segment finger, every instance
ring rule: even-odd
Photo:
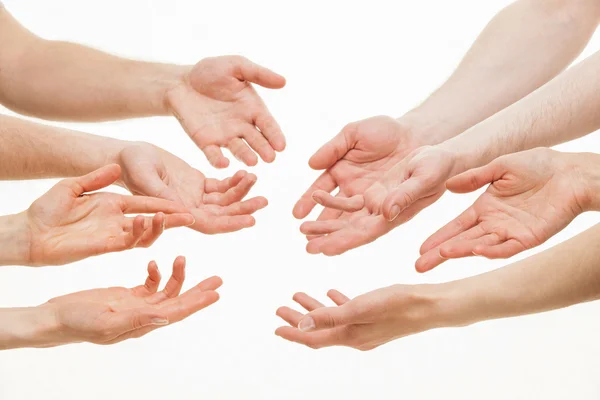
[[[501,240],[499,236],[495,234],[488,234],[476,239],[459,240],[453,241],[441,246],[439,251],[441,256],[448,259],[452,259],[473,256],[475,248],[482,245],[489,246],[493,246],[501,243]]]
[[[350,301],[350,298],[349,298],[340,292],[334,289],[332,289],[327,292],[327,296],[337,305],[340,306]]]
[[[218,288],[222,286],[223,282],[221,278],[217,276],[213,276],[204,280],[198,284],[196,286],[197,289],[203,291],[214,291],[218,289]]]
[[[303,316],[303,314],[299,312],[288,307],[279,307],[275,314],[281,318],[293,327],[296,328],[298,324]]]
[[[142,196],[120,196],[121,205],[121,209],[124,214],[146,214],[160,212],[167,214],[180,213],[189,213],[189,210],[181,204],[172,201],[150,197]]]
[[[300,321],[298,325],[298,329],[303,332],[308,332],[327,329],[330,329],[350,324],[354,316],[354,312],[351,307],[348,307],[349,302],[346,305],[334,307],[325,307],[319,308],[305,315]]]
[[[293,211],[294,218],[301,219],[306,217],[314,207],[316,203],[312,196],[315,191],[320,190],[324,191],[328,193],[334,190],[338,186],[335,180],[328,170],[321,174],[302,196],[296,204]]]
[[[132,248],[136,246],[138,242],[140,242],[143,236],[146,231],[146,217],[139,215],[132,220],[127,219],[131,222],[131,228],[130,233],[128,236],[129,241],[128,248]]]
[[[311,236],[321,235],[325,235],[330,234],[343,228],[347,226],[347,221],[343,220],[335,219],[334,220],[320,221],[309,221],[305,222],[300,226],[300,230],[303,234]]]
[[[331,220],[339,218],[343,213],[343,211],[335,209],[329,208],[324,208],[319,215],[315,222],[318,222]],[[306,236],[307,240],[312,240],[322,235],[308,235]],[[336,196],[340,197],[344,196],[340,193],[339,192]]]
[[[330,168],[339,160],[343,158],[347,152],[351,149],[350,145],[343,130],[335,136],[328,142],[315,152],[315,154],[309,159],[309,165],[312,169],[319,170]]]
[[[276,335],[286,340],[307,346],[314,349],[333,346],[341,346],[348,345],[349,339],[348,331],[343,329],[337,329],[318,331],[308,333],[300,331],[299,329],[288,326],[280,327],[275,331]]]
[[[147,269],[148,275],[144,284],[133,288],[135,294],[143,297],[148,296],[157,292],[161,279],[160,272],[157,265],[155,261],[151,261],[148,265]]]
[[[299,304],[303,307],[308,311],[311,311],[321,307],[324,307],[324,305],[315,299],[305,294],[306,293],[298,292],[300,293],[296,293],[293,297],[293,300]]]
[[[223,193],[227,192],[230,188],[234,187],[247,175],[247,171],[240,170],[231,177],[221,180],[210,178],[205,179],[205,185],[204,187],[205,193]]]
[[[119,165],[115,164],[110,164],[81,177],[66,179],[58,183],[61,185],[65,185],[72,189],[74,194],[76,197],[82,195],[83,193],[95,191],[106,187],[116,182],[121,173],[121,169]]]
[[[198,209],[193,210],[196,220],[195,224],[190,227],[192,228],[206,234],[211,234],[228,233],[237,231],[254,226],[256,222],[254,218],[250,215],[228,216],[215,216],[202,211]]]
[[[144,193],[152,197],[163,199],[175,202],[183,205],[183,202],[176,191],[167,186],[161,178],[158,173],[151,173],[144,177]]]
[[[392,221],[397,218],[400,213],[414,203],[426,195],[424,184],[420,179],[414,178],[410,178],[402,183],[386,197],[383,203],[383,215],[388,221]]]
[[[477,213],[473,207],[470,207],[452,221],[441,228],[428,238],[422,245],[420,249],[420,255],[424,254],[434,248],[451,239],[457,235],[470,229],[478,222],[478,217]]]
[[[207,145],[201,149],[205,155],[207,159],[212,166],[216,168],[225,168],[229,166],[229,160],[224,156],[220,147],[216,145]]]
[[[185,270],[186,262],[185,257],[180,256],[175,259],[171,276],[165,287],[162,291],[156,293],[146,300],[150,304],[157,304],[167,299],[177,297],[181,291],[185,278]]]
[[[194,216],[190,213],[177,213],[164,216],[165,220],[164,227],[166,229],[181,227],[185,227],[193,225],[195,222]]]
[[[203,196],[203,200],[205,204],[213,204],[222,206],[226,206],[242,200],[246,196],[257,181],[256,175],[249,173],[244,175],[240,182],[223,193],[208,193]]]
[[[441,256],[438,248],[434,248],[419,257],[415,263],[415,267],[416,271],[420,273],[424,273],[429,271],[437,267],[448,260],[448,259]]]
[[[333,256],[340,255],[351,249],[367,244],[373,241],[379,236],[385,233],[391,228],[385,228],[378,234],[373,230],[359,230],[344,228],[331,233],[326,236],[321,236],[309,241],[307,244],[306,249],[309,254],[317,254],[321,253],[327,256]],[[381,218],[383,225],[388,224],[381,216],[374,216]]]
[[[482,256],[490,259],[507,258],[515,255],[528,249],[522,244],[514,239],[510,239],[503,243],[496,245],[486,245],[480,244],[475,246],[473,250],[473,254]]]
[[[145,226],[150,225],[150,229],[146,229],[140,241],[135,245],[142,247],[150,247],[158,238],[164,232],[165,228],[165,215],[160,212],[151,217],[146,217]]]
[[[345,197],[332,196],[331,194],[322,190],[318,190],[313,193],[312,197],[316,202],[321,205],[328,208],[332,208],[340,210],[347,212],[354,212],[358,211],[364,207],[364,196],[360,195],[356,195],[349,198]]]
[[[270,89],[278,89],[284,87],[286,82],[285,78],[267,68],[252,62],[244,57],[240,57],[235,72],[236,78],[242,81],[248,81]]]
[[[252,214],[257,211],[266,207],[268,203],[267,199],[263,197],[257,197],[242,202],[238,202],[225,207],[220,211],[218,215],[232,216],[235,215],[248,215]]]
[[[257,130],[254,126],[250,127],[247,127],[242,134],[243,138],[248,144],[261,158],[264,162],[270,163],[274,161],[276,156],[275,152],[263,134]]]
[[[258,163],[258,159],[256,155],[241,138],[234,138],[228,143],[227,147],[236,158],[237,159],[242,162],[249,166],[254,166]]]
[[[280,152],[284,150],[286,146],[286,142],[285,137],[279,125],[275,119],[267,112],[262,112],[259,116],[255,118],[254,123],[259,130],[262,135],[266,138],[273,150]]]
[[[502,161],[495,161],[485,166],[469,170],[449,179],[446,183],[446,188],[452,192],[457,193],[465,193],[474,191],[489,183],[493,182],[501,177],[505,171]]]
[[[146,307],[144,308],[130,309],[111,313],[105,324],[104,330],[111,333],[111,337],[104,338],[108,341],[112,340],[121,335],[128,332],[140,329],[153,327],[154,328],[169,324],[169,318],[167,313],[153,307]]]

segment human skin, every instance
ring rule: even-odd
[[[507,258],[525,250],[538,246],[563,229],[582,212],[600,210],[597,194],[600,190],[600,156],[593,153],[561,153],[544,147],[499,157],[486,166],[467,171],[449,180],[445,186],[454,193],[471,192],[489,184],[488,188],[468,209],[428,238],[420,248],[421,256],[416,263],[417,272],[425,272],[450,259],[478,255],[490,258]]]
[[[600,224],[548,250],[502,268],[476,276],[447,283],[426,285],[394,285],[361,295],[351,300],[340,292],[333,290],[327,293],[337,306],[327,307],[306,294],[297,293],[293,299],[307,310],[305,314],[287,307],[280,307],[276,313],[290,325],[276,329],[276,334],[284,339],[314,348],[334,346],[346,346],[361,350],[370,350],[395,339],[440,327],[460,327],[487,320],[519,316],[553,310],[600,299],[600,269],[597,261],[600,256]]]
[[[6,9],[0,9],[0,103],[21,114],[50,120],[73,121],[99,121],[151,116],[175,116],[189,136],[204,153],[213,167],[222,168],[229,166],[229,161],[223,154],[220,148],[227,147],[234,156],[248,165],[257,165],[257,153],[266,163],[275,160],[275,152],[283,151],[285,144],[284,134],[251,84],[255,84],[276,90],[285,86],[285,78],[240,56],[227,56],[203,59],[193,66],[184,66],[136,61],[118,57],[74,43],[41,39],[29,31],[15,20]]]
[[[158,291],[161,277],[156,263],[153,261],[148,264],[148,276],[144,284],[133,288],[116,287],[88,290],[55,298],[37,307],[15,308],[0,309],[0,350],[30,347],[51,347],[73,343],[87,342],[96,344],[107,345],[143,336],[157,329],[180,321],[216,302],[220,298],[216,290],[223,284],[219,277],[211,277],[201,282],[191,289],[180,295],[185,278],[185,258],[180,256],[174,262],[172,275],[162,291]]]
[[[135,195],[157,197],[179,203],[192,213],[195,221],[191,228],[206,234],[212,234],[230,232],[253,226],[256,222],[252,214],[267,205],[267,199],[261,196],[243,200],[256,182],[256,176],[240,170],[231,177],[221,180],[206,178],[202,173],[174,155],[148,143],[123,141],[44,125],[6,116],[0,116],[0,179],[33,179],[82,176],[109,164],[119,164],[122,173],[116,183],[126,188]]]
[[[315,254],[337,255],[356,247],[369,243],[410,219],[441,196],[440,191],[430,191],[406,206],[402,215],[391,222],[387,211],[387,218],[364,207],[366,191],[376,184],[386,182],[393,167],[424,146],[439,144],[458,135],[539,88],[566,68],[582,50],[597,27],[600,15],[600,6],[595,1],[552,1],[529,0],[515,2],[496,15],[480,35],[450,78],[420,105],[398,119],[380,116],[349,124],[336,136],[317,151],[308,162],[311,168],[324,171],[295,205],[293,213],[296,218],[305,218],[317,203],[326,207],[315,221],[303,222],[301,232],[308,236],[307,252]],[[340,191],[335,197],[330,195],[337,187]]]
[[[97,192],[119,179],[120,169],[118,165],[112,164],[81,177],[62,180],[37,200],[25,211],[18,214],[0,217],[0,265],[42,266],[47,265],[62,265],[100,254],[122,251],[136,247],[148,247],[154,243],[165,229],[193,225],[194,219],[185,206],[167,200],[138,196],[125,196],[112,193]],[[141,214],[155,214],[149,217]]]

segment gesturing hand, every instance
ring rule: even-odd
[[[147,197],[126,196],[110,193],[101,193],[85,194],[109,186],[118,179],[121,171],[119,166],[113,164],[99,169],[82,177],[62,180],[32,204],[28,210],[22,214],[23,222],[29,229],[29,256],[28,265],[55,265],[68,263],[104,253],[121,251],[135,247],[148,247],[162,234],[165,229],[190,225],[194,223],[194,218],[184,206],[166,200]],[[147,214],[156,213],[153,217],[139,215],[134,218],[125,216],[129,214]]]
[[[275,158],[275,151],[283,151],[285,147],[285,139],[279,126],[251,84],[254,83],[267,88],[276,89],[284,87],[285,79],[281,76],[240,56],[224,56],[203,59],[194,66],[185,78],[183,83],[170,90],[167,94],[167,102],[184,129],[206,156],[210,163],[217,168],[226,168],[230,161],[222,154],[221,147],[227,147],[235,157],[250,166],[256,165],[258,161],[256,155],[249,146],[266,162],[272,162]]]
[[[370,350],[395,339],[435,328],[437,323],[433,318],[437,302],[429,295],[425,286],[415,286],[395,285],[361,295],[352,300],[336,290],[331,290],[326,294],[338,307],[325,307],[322,303],[303,293],[297,293],[293,299],[309,312],[304,314],[287,307],[282,307],[277,310],[277,314],[291,326],[278,327],[275,334],[283,338],[315,349],[332,346],[346,346],[361,350]]]
[[[148,266],[148,275],[145,284],[132,288],[117,287],[89,290],[58,297],[39,307],[46,310],[48,314],[53,316],[53,323],[56,333],[49,341],[48,345],[55,345],[78,342],[89,342],[97,344],[113,344],[127,339],[138,338],[160,327],[180,321],[218,301],[219,295],[215,290],[223,284],[219,277],[212,277],[203,281],[188,291],[180,295],[185,276],[185,258],[180,256],[174,262],[172,275],[163,290],[158,292],[161,277],[155,262],[150,262]]]
[[[478,255],[490,258],[506,258],[541,244],[567,226],[576,216],[584,211],[587,204],[587,186],[582,174],[585,164],[581,166],[584,155],[561,153],[549,149],[540,148],[500,157],[486,166],[467,171],[449,180],[446,185],[449,190],[458,193],[471,192],[491,182],[487,189],[472,206],[425,241],[420,250],[421,255],[416,264],[417,270],[423,272],[430,270],[447,259]]]
[[[455,160],[452,154],[435,146],[426,146],[415,149],[403,159],[393,165],[387,165],[386,169],[370,175],[369,181],[364,181],[361,190],[350,193],[346,196],[332,196],[325,190],[317,190],[311,195],[315,201],[327,208],[324,217],[314,222],[306,222],[302,224],[301,231],[310,237],[307,249],[309,253],[323,253],[327,255],[337,255],[351,249],[371,242],[413,217],[424,208],[436,201],[445,192],[444,183],[455,171]]]
[[[134,194],[158,197],[176,202],[188,208],[195,218],[195,222],[191,228],[207,234],[230,232],[253,226],[256,220],[250,215],[267,205],[267,200],[263,197],[257,197],[242,201],[257,180],[255,175],[240,171],[233,176],[222,181],[206,178],[203,174],[172,154],[148,143],[132,143],[124,147],[116,158],[123,169],[122,184]]]

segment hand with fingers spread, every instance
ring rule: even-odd
[[[598,155],[588,154],[560,153],[543,147],[500,157],[485,166],[467,171],[449,180],[446,185],[451,192],[462,193],[471,192],[489,184],[487,189],[472,206],[425,241],[420,250],[421,255],[416,264],[417,271],[424,272],[430,270],[448,259],[479,255],[489,258],[507,258],[525,250],[538,246],[563,229],[578,215],[594,208],[594,188],[598,187],[599,178],[595,172],[600,161]]]
[[[256,181],[256,176],[239,170],[234,176],[221,181],[205,177],[202,173],[172,154],[153,145],[141,142],[127,144],[122,147],[115,159],[123,169],[121,183],[134,194],[158,197],[176,202],[188,208],[195,218],[195,223],[189,227],[206,234],[226,233],[253,226],[256,222],[252,214],[268,205],[265,197],[257,197],[246,200],[244,199]]]
[[[226,147],[235,157],[249,166],[255,166],[258,161],[255,151],[265,162],[272,162],[275,158],[275,152],[282,152],[285,147],[285,138],[279,126],[251,84],[253,83],[271,89],[279,89],[285,86],[285,78],[241,56],[222,56],[200,60],[189,72],[182,83],[167,92],[167,102],[170,108],[190,137],[204,153],[211,164],[217,168],[226,168],[230,161],[222,154],[221,147]]]
[[[28,265],[32,266],[65,264],[104,253],[121,251],[137,247],[148,247],[160,236],[165,229],[192,225],[195,219],[184,206],[168,200],[137,196],[125,196],[112,193],[98,193],[86,194],[109,186],[119,178],[120,166],[111,164],[82,177],[62,180],[32,204],[28,210],[17,215],[5,217],[10,219],[8,225],[15,227],[16,237],[26,238],[26,246],[19,245],[23,250],[19,258],[11,260],[20,265]],[[145,216],[127,217],[128,214],[150,214],[155,216]]]
[[[293,299],[308,312],[305,314],[283,306],[277,310],[277,315],[290,325],[278,328],[275,333],[284,339],[316,349],[333,346],[346,346],[361,350],[370,350],[395,339],[437,327],[432,315],[436,307],[435,298],[428,296],[429,290],[427,286],[394,285],[359,296],[351,300],[343,294],[335,290],[331,290],[326,294],[337,306],[327,307],[315,299],[303,293],[297,293]]]
[[[174,262],[172,275],[162,291],[158,291],[161,277],[155,262],[150,262],[148,266],[148,275],[145,284],[132,288],[116,287],[83,291],[55,298],[38,307],[18,309],[0,309],[0,315],[5,319],[15,318],[9,329],[14,331],[9,340],[3,340],[0,333],[0,349],[24,347],[48,347],[81,342],[107,345],[143,336],[158,328],[178,322],[207,307],[218,301],[219,296],[216,291],[222,284],[220,277],[212,277],[203,281],[188,291],[180,295],[185,276],[185,258],[180,256]]]
[[[364,181],[360,191],[353,192],[346,196],[332,196],[325,190],[315,191],[312,196],[315,201],[327,208],[322,214],[326,216],[316,221],[305,222],[301,226],[301,231],[310,237],[307,249],[310,254],[322,253],[326,255],[337,255],[356,247],[370,243],[396,227],[408,221],[423,209],[439,199],[445,190],[444,182],[457,171],[457,162],[453,154],[436,146],[424,146],[413,150],[404,158],[376,174],[371,174],[368,182]]]

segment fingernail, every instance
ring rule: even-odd
[[[392,221],[396,219],[400,213],[400,207],[396,205],[393,205],[390,211],[390,217],[391,217],[390,221]]]
[[[154,325],[166,325],[168,324],[168,320],[163,318],[154,318],[151,320],[151,324]]]
[[[298,329],[303,332],[312,331],[315,327],[315,323],[312,317],[305,317],[305,318],[301,320],[298,326]]]

